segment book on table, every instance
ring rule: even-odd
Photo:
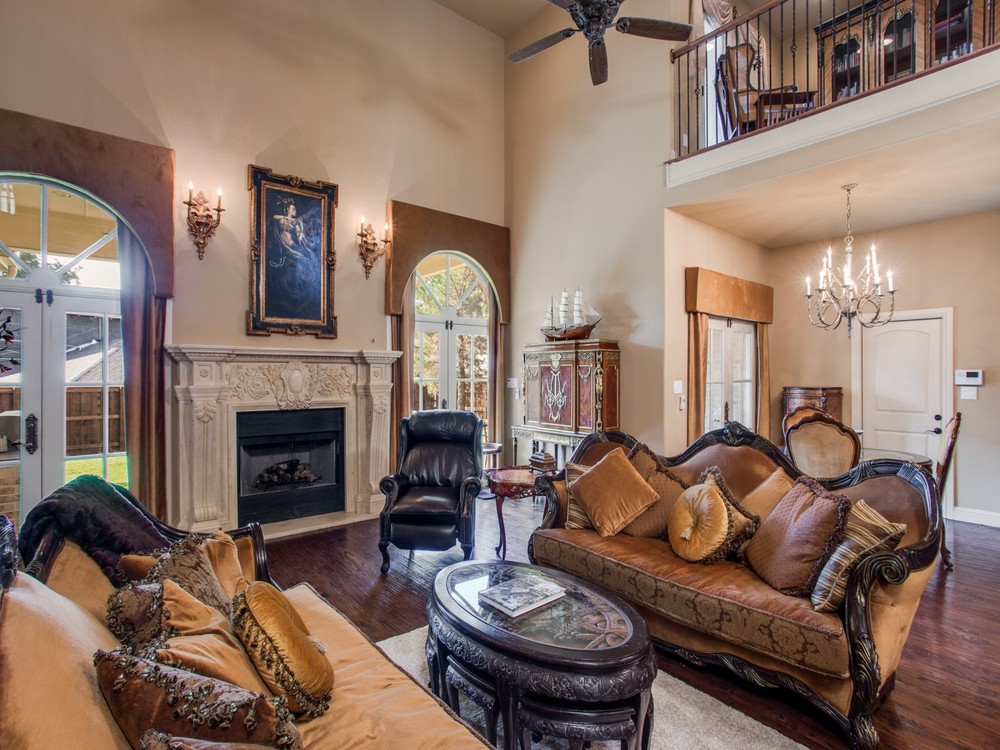
[[[478,592],[480,602],[496,609],[511,617],[516,617],[556,600],[564,595],[565,591],[562,587],[552,582],[536,576],[518,576]]]

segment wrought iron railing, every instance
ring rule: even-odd
[[[902,82],[939,67],[949,65],[1000,43],[1000,17],[994,0],[771,0],[746,17],[735,19],[672,52],[678,93],[676,153],[679,159],[725,143]]]

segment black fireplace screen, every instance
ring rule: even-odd
[[[343,409],[311,409],[294,411],[241,412],[237,414],[238,524],[243,525],[251,521],[267,523],[345,510],[344,476]]]

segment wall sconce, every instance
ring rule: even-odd
[[[360,231],[357,235],[359,239],[359,254],[362,260],[366,279],[370,277],[371,270],[378,258],[384,255],[391,242],[388,238],[389,224],[385,223],[383,237],[380,241],[376,237],[371,224],[366,224],[365,217],[361,216]]]
[[[214,209],[209,207],[208,201],[200,190],[197,196],[193,196],[193,182],[188,182],[188,200],[183,202],[188,208],[187,213],[187,221],[189,233],[192,237],[197,250],[199,259],[203,259],[206,243],[214,234],[221,220],[221,213],[226,209],[222,209],[222,191],[221,187],[217,189],[217,205]],[[216,216],[212,217],[212,211],[216,211]]]

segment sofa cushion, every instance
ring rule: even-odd
[[[99,649],[93,656],[101,691],[119,726],[134,748],[140,748],[142,736],[150,729],[178,735],[230,742],[250,742],[291,750],[303,747],[298,730],[283,699],[266,697],[224,682],[130,655],[122,650],[109,652]]]
[[[699,478],[699,483],[687,489],[673,506],[668,523],[668,534],[671,546],[676,553],[685,560],[707,564],[718,561],[737,549],[751,537],[759,523],[759,519],[746,513],[727,487],[726,483],[717,467],[708,467]]]
[[[748,512],[762,519],[767,517],[780,500],[784,497],[794,484],[794,480],[782,469],[778,468],[758,485],[741,498],[742,507]]]
[[[567,462],[565,467],[567,495],[567,506],[565,528],[577,528],[590,529],[594,528],[587,513],[573,494],[572,486],[591,466]]]
[[[163,583],[137,583],[125,586],[115,591],[108,597],[106,619],[110,631],[123,643],[137,650],[143,648],[156,639],[160,637],[162,629],[161,622]]]
[[[748,563],[761,578],[779,591],[790,595],[809,596],[824,565],[842,539],[851,505],[849,498],[829,492],[814,479],[804,476],[798,479],[791,489],[766,518],[745,548],[745,556]]]
[[[112,583],[95,561],[74,542],[66,539],[55,557],[45,581],[46,586],[74,601],[101,621],[105,618],[108,598],[115,589]]]
[[[571,491],[574,497],[584,509],[594,527],[603,536],[616,535],[644,511],[659,500],[659,496],[639,474],[631,464],[623,450],[617,450],[609,453],[571,484]]]
[[[214,571],[211,560],[198,537],[192,535],[171,545],[165,554],[161,556],[142,580],[143,583],[159,583],[166,579],[171,579],[185,590],[209,606],[213,606],[228,617],[231,613],[231,597],[227,595]]]
[[[377,746],[377,738],[388,738],[387,746],[409,750],[483,750],[488,746],[445,706],[389,659],[342,615],[307,584],[299,584],[283,592],[312,634],[331,646],[325,655],[337,676],[329,710],[322,716],[299,724],[303,740],[307,748],[360,748]]]
[[[93,747],[103,750],[128,750],[129,744],[119,729],[102,697],[93,671],[92,656],[97,649],[115,649],[119,643],[101,621],[78,605],[24,573],[17,573],[9,589],[0,595],[0,747],[22,750],[51,750],[55,748]]]
[[[224,592],[230,599],[246,587],[247,581],[242,565],[237,545],[231,537],[221,530],[216,530],[211,536],[200,538],[198,543],[206,555]],[[153,567],[163,556],[163,552],[151,554],[123,554],[118,561],[118,572],[123,579],[135,582],[142,580],[149,574]]]
[[[159,613],[162,636],[138,654],[164,664],[185,669],[209,677],[226,681],[252,692],[270,694],[229,622],[218,610],[199,601],[168,578],[162,585],[162,606]]]
[[[333,669],[325,656],[325,647],[310,635],[308,628],[282,593],[269,583],[256,580],[235,597],[233,608],[233,626],[258,672],[273,693],[287,697],[289,708],[295,713],[306,713],[311,716],[319,716],[327,710],[334,681]]]
[[[728,642],[818,674],[840,678],[849,676],[848,644],[841,619],[836,614],[814,611],[808,599],[781,594],[761,580],[752,570],[736,562],[724,560],[708,567],[680,559],[664,541],[623,536],[603,538],[591,530],[541,529],[533,532],[532,543],[536,564],[560,569],[594,582],[649,612]]]
[[[664,462],[643,443],[637,443],[628,454],[629,460],[640,475],[657,493],[660,499],[641,514],[623,529],[622,533],[641,537],[666,538],[667,520],[675,502],[688,486],[676,476]]]
[[[842,540],[825,564],[811,594],[811,599],[814,609],[822,611],[833,611],[839,609],[846,595],[847,582],[851,572],[866,557],[877,552],[894,549],[906,532],[906,525],[889,522],[862,500],[858,500],[851,508]]]

